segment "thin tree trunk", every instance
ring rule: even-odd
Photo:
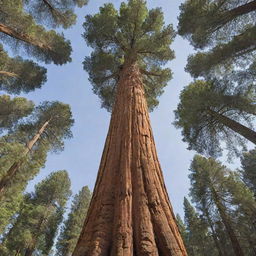
[[[222,252],[221,247],[219,243],[219,239],[218,239],[217,235],[213,226],[213,224],[210,217],[207,209],[204,209],[204,213],[206,217],[208,223],[210,227],[212,234],[215,245],[218,251],[219,256],[224,256]]]
[[[0,76],[4,75],[2,76],[14,77],[18,77],[18,75],[12,72],[4,71],[0,71]]]
[[[0,32],[1,32],[11,37],[16,39],[27,43],[37,47],[44,51],[47,50],[47,51],[51,51],[53,49],[48,45],[44,44],[29,36],[28,34],[16,31],[16,30],[11,27],[4,24],[0,23]]]
[[[209,109],[208,111],[210,115],[218,120],[218,121],[226,126],[235,132],[239,134],[253,143],[256,144],[256,132],[241,124],[225,116],[214,111]]]
[[[17,172],[23,163],[23,160],[19,160],[19,161],[13,163],[13,164],[9,169],[5,175],[1,178],[0,183],[0,198],[2,193],[3,194],[6,187],[10,182]],[[37,133],[27,144],[27,146],[24,152],[23,151],[23,156],[26,156],[32,149],[35,144],[39,139],[42,133],[44,132],[48,125],[50,121],[51,120],[47,120],[42,126]]]
[[[244,254],[241,248],[240,244],[234,231],[231,225],[229,218],[226,213],[224,206],[220,200],[218,195],[214,187],[211,187],[211,191],[213,196],[214,203],[216,204],[218,210],[223,223],[226,229],[228,235],[230,239],[234,253],[234,255],[239,256],[244,256]]]
[[[237,7],[228,11],[224,12],[221,18],[220,17],[216,23],[217,29],[221,28],[223,26],[234,19],[242,15],[244,15],[251,12],[256,10],[256,0],[252,1],[243,5]]]
[[[143,85],[138,65],[126,63],[120,73],[120,77],[117,87],[116,100],[104,149],[93,195],[81,235],[72,256],[183,256],[187,255],[181,236],[179,232],[166,190],[160,165],[157,156],[149,119],[147,104],[145,99]]]

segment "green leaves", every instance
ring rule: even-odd
[[[79,191],[79,193],[74,196],[72,203],[71,210],[66,221],[64,222],[64,226],[62,227],[61,232],[56,245],[57,250],[57,254],[55,255],[64,256],[69,256],[73,252],[79,237],[86,217],[87,211],[89,207],[89,203],[91,198],[91,193],[88,187],[86,186]]]
[[[254,119],[255,111],[254,98],[255,92],[250,97],[250,91],[243,91],[231,89],[229,86],[225,87],[217,81],[208,81],[198,80],[186,86],[180,95],[180,102],[176,111],[175,112],[175,126],[182,129],[183,140],[189,143],[189,149],[193,149],[200,153],[204,153],[208,155],[215,156],[220,155],[222,150],[220,146],[220,141],[224,140],[230,153],[239,153],[239,146],[244,146],[243,139],[217,119],[210,114],[209,110],[219,113],[233,120],[244,122],[250,125],[252,120]]]
[[[70,181],[66,171],[58,171],[51,174],[45,179],[35,186],[35,192],[33,193],[26,194],[18,212],[15,221],[8,234],[6,235],[4,244],[8,250],[10,256],[19,250],[24,256],[28,250],[36,251],[43,255],[48,255],[49,252],[53,244],[57,231],[58,227],[61,223],[65,205],[67,200],[70,195]]]
[[[162,70],[160,66],[165,64],[168,61],[174,58],[174,52],[168,47],[173,39],[175,34],[171,25],[165,26],[162,11],[158,8],[148,11],[145,2],[140,0],[132,0],[127,3],[122,3],[119,12],[115,10],[113,4],[106,4],[100,8],[100,13],[93,15],[87,15],[84,25],[85,32],[83,35],[88,45],[95,49],[90,57],[86,57],[84,63],[84,69],[89,73],[90,79],[93,85],[93,90],[101,99],[103,107],[110,111],[113,105],[116,90],[115,86],[118,80],[118,76],[124,63],[137,62],[141,70],[149,108],[151,111],[158,103],[157,97],[163,93],[163,89],[171,77],[171,73],[169,69]]]

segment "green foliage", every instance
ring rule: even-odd
[[[68,219],[64,222],[64,226],[62,227],[61,232],[56,245],[57,252],[56,255],[63,256],[70,256],[72,253],[75,247],[82,229],[87,212],[89,205],[89,204],[91,197],[91,193],[88,187],[86,186],[81,189],[81,191],[76,195],[75,195],[72,203],[71,210],[68,216]]]
[[[200,52],[195,55],[190,55],[188,58],[188,63],[185,69],[195,78],[202,76],[206,77],[213,68],[217,68],[225,65],[229,70],[231,66],[232,68],[232,64],[237,65],[239,64],[239,59],[247,57],[248,61],[243,65],[249,64],[251,59],[255,60],[255,58],[250,58],[251,52],[255,50],[256,46],[256,27],[249,27],[241,34],[233,37],[228,43],[224,44],[225,43],[220,43],[216,46],[207,52]]]
[[[171,76],[171,70],[159,67],[174,58],[174,53],[169,47],[175,34],[171,25],[164,26],[164,19],[163,14],[160,8],[149,10],[147,9],[145,1],[141,0],[131,0],[126,3],[122,3],[118,12],[112,4],[106,4],[100,8],[100,13],[93,15],[87,15],[84,25],[85,31],[83,35],[88,45],[94,49],[90,57],[86,57],[84,63],[84,68],[89,74],[90,80],[93,85],[93,90],[100,98],[102,102],[102,106],[109,110],[112,108],[114,99],[117,81],[123,65],[136,62],[140,68],[144,83],[146,96],[149,108],[151,111],[158,103],[157,97],[162,94],[163,90]]]
[[[200,153],[204,153],[213,156],[217,156],[221,154],[221,141],[225,141],[227,148],[230,153],[239,153],[237,146],[242,146],[244,149],[244,140],[237,134],[209,113],[210,110],[223,115],[238,122],[244,122],[250,126],[255,114],[255,106],[254,102],[255,98],[255,92],[249,89],[245,91],[241,90],[232,90],[228,87],[220,86],[214,82],[198,80],[185,87],[180,95],[180,102],[175,113],[175,126],[182,129],[183,140],[189,143],[189,149],[193,149]]]
[[[8,255],[13,255],[18,252],[22,255],[25,255],[29,250],[36,251],[42,255],[48,255],[53,244],[59,224],[61,223],[65,205],[67,200],[70,195],[70,181],[66,171],[58,171],[51,174],[44,180],[35,187],[35,192],[26,195],[18,213],[15,222],[9,232],[5,237],[4,242],[5,247],[8,249]]]
[[[76,16],[74,12],[75,6],[81,7],[87,4],[88,0],[64,0],[60,1],[56,0],[40,0],[42,1],[34,0],[23,0],[26,10],[34,17],[36,21],[47,26],[56,27],[63,26],[61,27],[68,28],[76,23]]]
[[[192,45],[197,49],[207,48],[208,51],[202,52],[200,51],[193,55],[189,56],[186,70],[195,78],[202,76],[206,78],[216,78],[221,79],[224,77],[228,77],[234,86],[241,86],[242,83],[248,86],[252,81],[255,87],[255,68],[256,30],[255,23],[256,17],[255,6],[255,2],[243,0],[239,1],[233,0],[225,0],[221,1],[217,0],[210,1],[206,0],[186,0],[180,7],[181,12],[179,18],[178,33],[182,36],[189,40]]]
[[[12,128],[16,126],[20,119],[21,119],[29,115],[33,110],[34,106],[33,102],[26,99],[27,98],[20,97],[16,97],[12,99],[11,98],[10,96],[6,95],[1,95],[0,98],[0,133],[6,129],[10,130]]]
[[[255,17],[254,9],[241,10],[248,1],[244,0],[237,1],[231,0],[225,0],[221,1],[217,0],[210,1],[206,0],[186,0],[180,7],[180,11],[178,29],[178,33],[182,36],[188,39],[195,48],[202,48],[212,44],[219,40],[229,40],[230,36],[240,31],[240,28],[249,23],[254,24],[253,17]]]
[[[17,162],[22,163],[15,174],[10,179],[5,189],[4,195],[0,196],[1,208],[0,219],[3,219],[0,226],[0,232],[4,230],[10,219],[14,214],[22,192],[24,191],[27,184],[40,170],[44,166],[48,151],[58,151],[63,150],[64,144],[64,140],[73,137],[70,129],[74,122],[72,116],[69,105],[58,102],[45,102],[36,107],[31,115],[17,125],[11,132],[0,139],[1,146],[0,150],[0,180],[6,176],[10,167]],[[24,152],[27,144],[34,136],[47,120],[51,121],[44,132],[27,155],[24,157]]]
[[[205,222],[200,218],[198,214],[193,207],[185,197],[184,200],[184,212],[185,216],[184,216],[187,233],[187,250],[189,255],[196,255],[198,256],[203,255],[201,256],[208,255],[214,255],[214,251],[212,245],[212,240],[208,232],[208,228]],[[204,241],[203,243],[202,245],[202,241]]]
[[[44,61],[45,63],[49,63],[53,62],[55,64],[61,65],[71,61],[70,55],[71,53],[71,49],[70,42],[66,40],[63,35],[59,34],[52,30],[48,31],[42,26],[36,24],[31,15],[27,14],[23,11],[23,7],[21,1],[14,1],[2,0],[1,7],[1,12],[4,14],[0,16],[0,21],[7,29],[1,31],[0,39],[11,47],[15,50],[19,49],[21,50],[25,50],[27,55],[35,58],[40,61]]]
[[[27,92],[37,89],[35,88],[40,88],[43,83],[46,82],[46,69],[37,65],[37,64],[31,61],[24,60],[20,57],[11,58],[3,49],[0,44],[0,89],[10,93],[18,94],[22,92]]]
[[[25,149],[25,145],[17,142],[14,139],[14,142],[6,142],[4,138],[0,138],[0,180],[5,174],[9,167],[18,159],[23,161],[23,165],[19,169],[19,170],[13,178],[11,182],[6,189],[4,195],[1,195],[0,202],[0,233],[3,233],[7,225],[12,222],[12,218],[18,209],[19,205],[22,200],[22,193],[25,189],[28,182],[30,180],[39,172],[40,168],[44,167],[44,164],[46,160],[47,152],[47,147],[43,146],[37,147],[36,151],[31,152],[31,154],[26,157],[21,158],[22,155]]]
[[[256,149],[255,149],[248,152],[244,153],[242,157],[241,158],[242,169],[240,171],[242,178],[242,179],[245,183],[253,192],[256,198],[256,195],[256,154]]]
[[[229,170],[219,162],[211,158],[207,159],[198,155],[196,155],[193,160],[190,168],[191,174],[189,175],[191,183],[190,195],[197,208],[207,220],[209,225],[209,218],[217,233],[219,238],[227,236],[227,221],[233,230],[242,248],[246,255],[251,255],[253,249],[251,246],[251,241],[254,241],[256,235],[254,223],[253,219],[255,215],[256,204],[252,193],[239,178],[238,174]],[[226,235],[218,232],[221,228],[223,231],[223,224],[226,231]],[[223,252],[225,249],[221,242]]]
[[[37,144],[42,143],[49,146],[51,150],[55,151],[59,151],[63,150],[64,146],[64,139],[68,139],[72,138],[71,128],[74,122],[72,118],[72,114],[69,105],[56,101],[51,102],[45,101],[34,109],[33,113],[29,117],[26,121],[22,123],[17,127],[16,132],[15,140],[20,142],[27,143],[39,130],[45,122],[50,121],[45,131],[41,135],[40,139]]]

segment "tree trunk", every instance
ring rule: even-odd
[[[19,32],[14,29],[11,27],[4,24],[0,23],[0,32],[1,32],[11,37],[16,39],[27,43],[39,48],[44,51],[51,51],[52,49],[50,46],[40,42],[41,41],[38,41],[34,38],[25,33]]]
[[[32,256],[33,253],[35,249],[33,248],[27,248],[25,252],[24,256]]]
[[[225,116],[214,111],[209,109],[208,111],[210,115],[229,128],[235,132],[239,134],[253,143],[256,144],[256,132],[241,124]]]
[[[231,225],[230,220],[226,213],[225,208],[221,201],[220,200],[218,195],[214,187],[211,187],[211,191],[213,196],[213,200],[216,205],[220,215],[222,221],[226,229],[228,235],[230,239],[234,253],[234,255],[239,256],[244,256],[244,254],[241,248],[240,244],[234,231]]]
[[[16,77],[18,77],[18,75],[12,72],[4,71],[0,71],[0,76]]]
[[[212,221],[209,215],[208,209],[205,208],[204,211],[204,213],[206,217],[208,224],[210,227],[212,234],[213,239],[216,247],[218,251],[219,256],[224,256],[222,252],[221,247],[219,243],[219,240],[216,233],[214,228],[213,225]]]
[[[0,181],[0,197],[1,199],[1,194],[3,195],[4,192],[6,187],[10,182],[17,172],[22,164],[23,164],[23,160],[22,159],[18,161],[13,163],[13,164],[9,169],[6,174],[6,175],[3,176]],[[24,152],[23,151],[23,156],[26,156],[32,149],[35,144],[39,139],[42,133],[44,132],[48,125],[50,121],[51,120],[49,120],[45,122],[39,130],[37,134],[27,143],[27,146]]]
[[[183,256],[187,255],[175,219],[165,186],[162,173],[158,159],[149,119],[147,104],[145,99],[142,78],[138,67],[135,63],[130,64],[126,63],[121,71],[117,89],[116,100],[104,149],[93,195],[81,235],[72,256]]]
[[[243,5],[242,5],[230,10],[223,13],[222,17],[220,17],[216,23],[217,29],[221,28],[223,26],[234,19],[242,15],[244,15],[251,12],[256,10],[256,0],[252,1]]]

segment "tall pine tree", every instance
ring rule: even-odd
[[[225,91],[225,88],[216,86],[214,83],[201,80],[197,80],[184,88],[180,95],[180,102],[175,113],[176,122],[175,120],[175,126],[182,129],[183,140],[189,143],[189,149],[193,149],[200,153],[205,153],[212,156],[219,156],[222,150],[221,145],[221,141],[225,141],[228,149],[231,152],[239,153],[239,146],[245,147],[245,142],[244,138],[256,144],[256,131],[253,130],[252,126],[252,122],[255,118],[255,106],[254,101],[255,93],[250,94],[242,92],[240,92],[233,94],[228,91]]]
[[[71,256],[77,242],[82,229],[83,224],[85,220],[91,197],[91,193],[88,187],[86,186],[81,189],[78,194],[74,196],[72,203],[71,209],[67,219],[64,223],[64,225],[61,230],[56,247],[57,251],[56,255],[61,256]]]
[[[56,235],[58,227],[61,222],[66,202],[70,194],[70,181],[66,171],[58,171],[51,174],[45,179],[35,186],[35,192],[30,193],[25,195],[24,201],[21,206],[14,224],[4,239],[4,245],[6,246],[8,255],[32,256],[35,251],[41,255],[47,255],[53,245],[54,239]]]

